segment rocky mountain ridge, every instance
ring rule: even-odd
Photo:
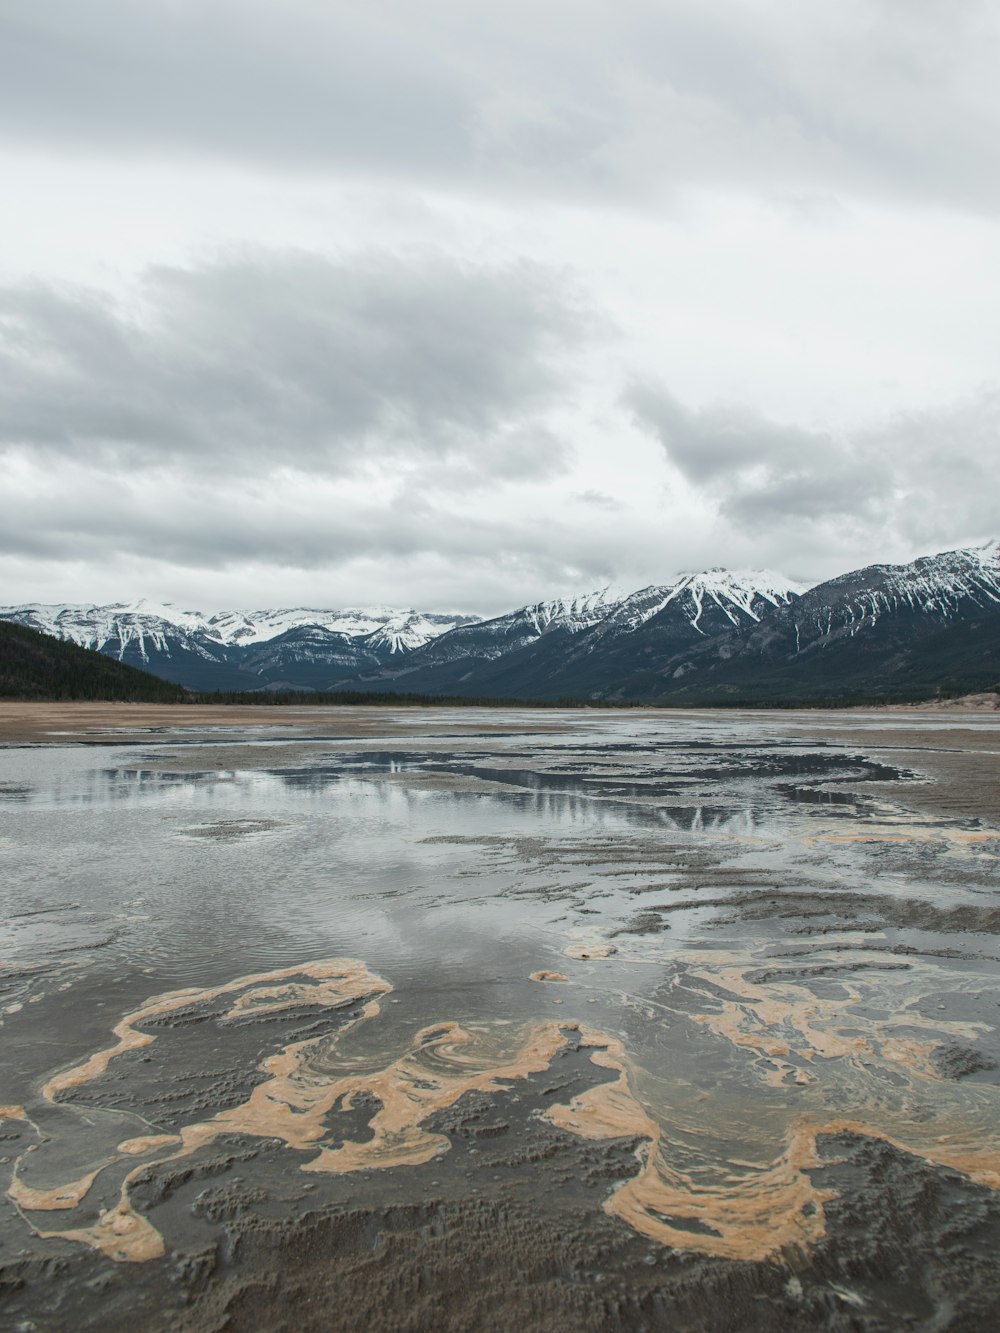
[[[738,627],[658,664],[655,679],[638,673],[622,685],[621,697],[717,702],[740,699],[764,702],[852,699],[893,693],[923,695],[929,692],[988,689],[1000,682],[1000,542],[922,557],[906,565],[873,565],[818,584],[754,625]]]
[[[329,689],[362,671],[374,671],[398,654],[406,654],[475,617],[379,607],[336,610],[303,608],[229,611],[208,614],[144,600],[106,605],[30,604],[0,608],[1,618],[105,654],[193,689],[245,690],[284,688]]]
[[[460,628],[373,673],[362,673],[361,688],[406,690],[415,692],[524,697],[603,697],[605,691],[643,667],[654,642],[658,652],[676,651],[734,626],[752,624],[800,595],[800,587],[772,571],[729,571],[718,569],[677,576],[672,582],[624,594],[607,589],[584,598],[539,603],[496,618]]]
[[[1000,542],[915,559],[908,565],[873,565],[806,588],[771,571],[710,569],[628,593],[608,587],[584,595],[538,602],[491,619],[380,608],[335,611],[304,608],[203,614],[146,602],[99,607],[29,606],[0,608],[0,617],[79,643],[195,689],[336,689],[538,699],[579,698],[688,704],[832,701],[884,697],[923,697],[937,689],[992,689],[1000,677]]]

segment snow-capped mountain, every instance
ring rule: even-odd
[[[108,645],[115,645],[115,655],[121,657],[133,646],[140,656],[165,652],[170,641],[177,641],[193,648],[197,640],[207,638],[222,643],[219,637],[206,632],[207,617],[167,604],[155,603],[143,599],[133,603],[116,603],[102,606],[33,604],[0,608],[0,616],[84,647],[107,652]]]
[[[371,639],[372,646],[385,647],[391,652],[408,652],[458,625],[478,619],[470,616],[425,614],[410,610],[378,607],[337,610],[307,608],[220,612],[203,619],[203,629],[226,645],[249,646],[271,641],[288,630],[311,626],[352,639]]]
[[[364,638],[367,645],[374,652],[384,651],[394,655],[412,652],[440,636],[461,626],[478,623],[479,617],[410,612],[387,612],[387,618],[372,629]]]
[[[421,648],[418,661],[421,667],[473,658],[491,661],[508,655],[547,635],[560,631],[576,634],[599,623],[622,602],[624,595],[617,589],[608,587],[588,594],[539,602],[491,619],[460,626]],[[388,664],[387,671],[393,674],[406,673],[406,664],[401,662]]]
[[[656,677],[641,673],[622,683],[621,696],[688,701],[733,698],[752,700],[832,699],[927,693],[935,688],[950,690],[991,688],[1000,677],[1000,542],[992,541],[982,546],[948,551],[903,565],[874,565],[839,576],[814,587],[784,607],[778,607],[754,625],[733,628],[662,663]]]
[[[401,660],[363,677],[364,688],[467,695],[509,695],[513,697],[566,697],[599,694],[636,670],[651,654],[665,655],[733,626],[758,622],[761,617],[799,595],[800,587],[774,572],[712,570],[679,576],[667,585],[650,587],[628,594],[609,587],[581,597],[543,602],[521,608],[506,615],[454,630]]]
[[[460,624],[478,619],[472,616],[425,614],[382,607],[377,608],[336,610],[308,608],[227,611],[210,614],[183,609],[171,604],[142,599],[131,603],[116,603],[102,606],[37,604],[0,608],[0,618],[18,621],[57,637],[103,651],[109,643],[123,650],[133,643],[148,643],[152,651],[163,651],[167,641],[184,635],[224,646],[246,647],[270,641],[290,630],[309,625],[353,639],[382,634],[390,651],[409,651]]]
[[[605,621],[605,629],[634,630],[670,607],[697,632],[705,635],[720,615],[732,625],[740,625],[746,619],[758,621],[772,609],[785,605],[805,591],[804,587],[773,571],[733,570],[714,568],[703,572],[681,575],[668,585],[643,589],[626,597]]]
[[[992,541],[980,547],[954,550],[920,558],[908,565],[876,565],[842,575],[814,588],[805,603],[798,608],[800,629],[810,640],[845,633],[853,636],[885,616],[913,612],[944,621],[964,613],[971,606],[1000,605],[1000,542]]]
[[[307,608],[235,611],[208,614],[144,600],[106,605],[26,605],[0,608],[0,617],[100,652],[196,689],[257,689],[280,686],[316,689],[328,688],[361,671],[375,670],[389,659],[412,651],[435,637],[476,618],[461,615],[427,614],[381,607],[337,610]]]
[[[25,606],[0,608],[0,615],[197,689],[355,689],[514,698],[582,698],[679,703],[852,701],[865,698],[924,697],[935,690],[989,689],[1000,683],[1000,541],[947,552],[902,565],[873,565],[806,589],[771,571],[710,569],[631,592],[613,588],[534,603],[491,619],[380,608],[333,610],[303,608],[202,613],[147,601],[99,606]]]

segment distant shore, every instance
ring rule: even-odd
[[[80,740],[115,739],[122,728],[184,728],[196,733],[220,727],[276,727],[293,731],[307,729],[319,735],[363,734],[375,720],[379,730],[404,735],[412,730],[414,713],[422,711],[419,706],[300,704],[293,705],[195,704],[160,704],[98,701],[28,701],[0,700],[0,744],[60,744]],[[957,723],[970,714],[1000,713],[1000,695],[975,694],[940,703],[867,705],[834,710],[809,708],[773,710],[777,727],[785,717],[813,715],[828,722],[832,714],[892,714],[894,719],[911,715],[916,722],[931,713],[955,717]],[[516,700],[505,706],[474,707],[458,699],[454,708],[466,717],[465,727],[481,730],[486,716],[490,727],[503,726],[502,714],[520,710]],[[555,720],[550,715],[566,712],[568,718],[580,715],[581,709],[565,710],[555,702],[548,710],[532,704],[531,713],[540,730],[550,727]],[[644,708],[633,705],[621,710],[632,715],[650,713],[665,717],[698,713],[697,709]],[[449,705],[442,703],[427,711],[430,723]],[[705,711],[715,715],[726,710],[714,708]],[[734,713],[758,711],[753,709],[733,709]],[[397,712],[404,715],[405,721],[397,721]],[[617,711],[604,706],[602,713]]]

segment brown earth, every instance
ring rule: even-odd
[[[504,713],[499,709],[463,707],[457,715],[446,708],[421,709],[374,706],[322,706],[160,705],[105,702],[91,703],[55,702],[39,703],[0,700],[0,744],[64,744],[68,741],[115,741],[121,728],[186,728],[194,735],[216,728],[274,728],[288,732],[290,739],[303,732],[313,735],[364,739],[367,735],[412,736],[440,726],[446,715],[449,731],[492,732],[523,729],[523,719],[504,721]],[[560,727],[566,715],[532,710],[532,725],[542,731]]]

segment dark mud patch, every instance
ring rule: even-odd
[[[481,1166],[459,1142],[464,1132],[480,1148],[499,1112],[462,1104],[448,1120],[465,1176],[459,1191],[437,1163],[416,1170],[388,1198],[387,1181],[372,1173],[362,1191],[341,1180],[341,1198],[289,1194],[270,1145],[258,1142],[252,1159],[234,1142],[201,1175],[169,1181],[162,1206],[188,1218],[184,1238],[161,1262],[126,1271],[86,1252],[0,1257],[0,1309],[10,1328],[173,1329],[194,1333],[212,1330],[354,1330],[465,1333],[469,1330],[685,1330],[689,1333],[797,1333],[804,1328],[840,1333],[895,1333],[899,1330],[992,1330],[1000,1313],[1000,1198],[954,1172],[929,1165],[881,1141],[845,1133],[821,1139],[824,1164],[813,1172],[818,1184],[836,1194],[826,1205],[827,1233],[809,1256],[793,1252],[767,1263],[719,1260],[653,1246],[593,1206],[610,1179],[628,1168],[631,1144],[585,1145],[544,1123],[515,1117]]]
[[[655,909],[648,909],[634,914],[612,933],[613,936],[626,935],[634,935],[641,936],[661,933],[669,928],[669,922]]]
[[[720,782],[747,777],[763,778],[808,777],[818,781],[871,781],[894,782],[913,777],[912,772],[859,755],[847,755],[833,751],[768,753],[754,747],[743,751],[738,762],[729,761],[708,766],[690,767],[685,770],[688,776]]]
[[[806,983],[823,978],[843,976],[855,976],[864,972],[909,971],[912,965],[904,962],[870,962],[854,960],[844,963],[828,963],[809,965],[749,969],[745,974],[747,982],[757,986],[786,982],[799,982]]]
[[[81,905],[74,902],[68,903],[59,903],[25,907],[9,913],[9,917],[14,920],[59,913],[79,910]]]
[[[801,918],[803,931],[812,930],[812,920],[830,919],[835,930],[881,929],[887,927],[912,928],[945,934],[1000,934],[1000,907],[960,904],[945,907],[917,899],[855,892],[847,889],[841,892],[768,893],[737,894],[725,899],[658,906],[657,911],[677,910],[681,906],[715,906],[733,909],[731,915],[719,918],[721,923],[734,924],[740,921],[762,921]]]
[[[828,1235],[817,1247],[801,1277],[804,1322],[809,1326],[869,1329],[949,1329],[985,1332],[998,1326],[1000,1312],[1000,1195],[947,1168],[932,1166],[886,1142],[854,1134],[838,1134],[821,1139],[822,1153],[831,1163],[813,1172],[814,1183],[835,1193],[826,1206]]]
[[[966,1078],[976,1074],[995,1071],[998,1066],[995,1059],[972,1047],[955,1044],[947,1044],[937,1047],[931,1054],[931,1060],[941,1077],[956,1080]]]
[[[849,791],[830,790],[824,786],[799,786],[781,783],[777,789],[790,801],[804,804],[855,809],[867,804],[865,797]]]
[[[71,1083],[52,1094],[55,1104],[68,1102],[77,1107],[112,1108],[138,1113],[169,1134],[194,1120],[245,1104],[255,1087],[268,1080],[263,1062],[290,1044],[328,1036],[357,1021],[374,995],[361,993],[334,1005],[313,1005],[291,999],[277,1008],[231,1014],[229,995],[205,1001],[195,998],[191,1003],[131,1024],[134,1031],[153,1040],[150,1044],[116,1054],[99,1075],[83,1083]],[[167,1034],[177,1034],[183,1040],[163,1043]]]
[[[183,836],[191,838],[205,838],[224,841],[241,839],[245,837],[269,832],[281,826],[280,820],[262,819],[241,819],[219,820],[191,826],[178,830]]]
[[[714,765],[692,762],[692,747],[621,742],[617,745],[588,745],[586,763],[567,757],[564,750],[553,749],[546,760],[544,746],[523,754],[508,751],[503,767],[496,764],[495,756],[446,751],[372,750],[340,756],[336,765],[325,763],[305,770],[273,769],[274,774],[291,785],[321,788],[354,777],[426,778],[432,774],[495,788],[513,788],[525,796],[545,796],[576,800],[591,800],[652,808],[661,822],[668,821],[680,831],[726,831],[734,819],[786,800],[812,805],[855,807],[864,799],[852,792],[830,790],[831,783],[900,783],[915,777],[912,772],[858,755],[847,755],[834,749],[802,750],[786,744],[729,747],[729,758]],[[690,788],[707,786],[733,796],[733,804],[712,804],[711,800],[683,801]],[[534,760],[532,767],[518,767],[519,757]]]

